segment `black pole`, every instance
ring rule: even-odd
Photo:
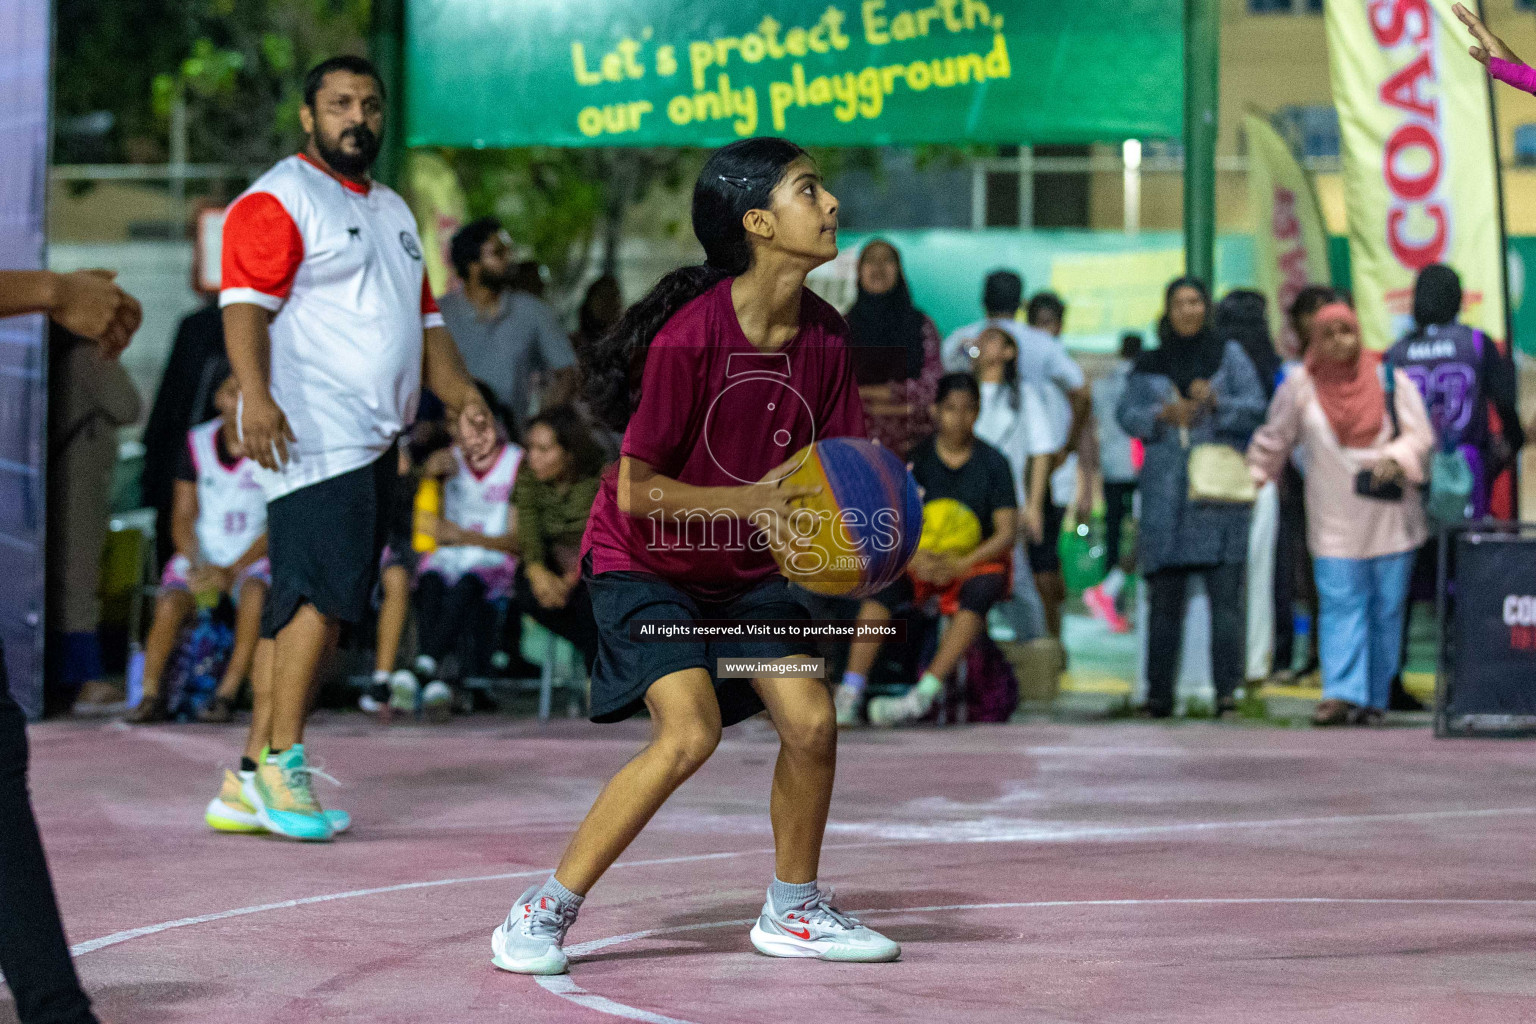
[[[1496,223],[1498,232],[1499,278],[1504,316],[1504,336],[1510,360],[1514,361],[1516,348],[1508,276],[1509,258],[1505,219],[1505,203],[1493,76],[1487,75],[1486,82],[1488,91],[1490,143],[1492,150],[1496,207]],[[1520,517],[1520,460],[1517,454],[1509,469],[1511,476],[1511,501],[1510,518],[1518,521]],[[1483,5],[1480,1],[1476,5],[1478,18],[1483,19]],[[1518,401],[1519,390],[1517,382],[1516,395]]]

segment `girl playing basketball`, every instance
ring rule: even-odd
[[[630,631],[646,621],[808,619],[768,550],[788,543],[791,503],[816,491],[778,484],[797,464],[789,456],[820,437],[864,436],[863,413],[845,342],[846,325],[833,308],[803,287],[808,272],[836,256],[837,205],[805,151],[785,140],[756,137],[714,152],[695,183],[691,218],[707,262],[669,274],[594,347],[586,368],[593,409],[616,426],[626,424],[619,464],[605,474],[582,544],[582,565],[601,639],[590,690],[594,722],[618,721],[646,708],[652,721],[652,741],[610,780],[567,847],[554,876],[522,894],[492,938],[493,962],[505,971],[553,975],[567,970],[563,941],[585,896],[671,794],[709,758],[726,727],[766,708],[781,740],[770,804],[776,851],[775,876],[751,939],[767,955],[853,961],[894,961],[900,946],[833,908],[816,879],[834,777],[837,729],[828,687],[816,678],[715,679],[717,658],[775,659],[809,655],[811,646],[789,642],[646,641]]]

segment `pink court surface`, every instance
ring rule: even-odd
[[[34,729],[33,789],[80,972],[108,1022],[562,1022],[963,1021],[969,1022],[1536,1021],[1536,804],[1529,746],[1505,741],[1437,741],[1416,728],[1332,733],[1236,725],[1022,725],[845,734],[822,874],[842,905],[904,943],[900,963],[862,966],[768,959],[753,953],[746,934],[773,870],[766,800],[776,746],[761,721],[732,730],[709,765],[679,792],[590,898],[572,934],[572,973],[543,981],[501,973],[490,965],[489,935],[523,887],[545,876],[601,783],[642,743],[646,725],[535,724],[496,719],[383,729],[356,716],[327,716],[312,727],[308,746],[344,788],[321,786],[322,798],[355,814],[354,832],[325,847],[208,832],[200,816],[240,738],[234,730],[69,723]],[[0,1021],[15,1018],[0,996]]]

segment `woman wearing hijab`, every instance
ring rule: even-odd
[[[1253,365],[1267,399],[1272,397],[1278,383],[1282,362],[1274,344],[1267,316],[1267,301],[1262,293],[1249,289],[1235,289],[1228,292],[1216,306],[1214,328],[1219,339],[1238,342]]]
[[[1219,715],[1235,708],[1236,689],[1243,681],[1245,665],[1244,565],[1249,547],[1250,508],[1246,504],[1191,500],[1188,462],[1196,445],[1226,445],[1241,452],[1265,414],[1265,394],[1250,359],[1236,341],[1221,341],[1211,326],[1209,291],[1200,280],[1185,276],[1170,283],[1165,294],[1165,313],[1158,326],[1159,347],[1138,357],[1115,414],[1123,430],[1144,443],[1145,458],[1141,475],[1140,560],[1149,595],[1146,715],[1162,718],[1172,715],[1189,576],[1202,575],[1211,605],[1211,660]]]
[[[1275,479],[1297,444],[1305,448],[1307,527],[1320,603],[1319,635],[1324,697],[1314,716],[1315,725],[1372,724],[1380,720],[1388,704],[1390,682],[1399,665],[1399,643],[1414,552],[1427,536],[1423,507],[1410,486],[1424,483],[1426,460],[1435,440],[1421,396],[1406,373],[1384,366],[1378,354],[1361,348],[1357,317],[1347,305],[1336,301],[1319,310],[1313,320],[1304,366],[1291,374],[1277,392],[1265,425],[1255,434],[1247,458],[1256,479]]]
[[[928,411],[933,402],[939,377],[944,373],[940,355],[941,338],[933,321],[913,304],[897,250],[884,240],[871,240],[861,252],[858,265],[858,296],[847,316],[854,371],[864,406],[869,437],[905,459],[910,448],[933,432]]]

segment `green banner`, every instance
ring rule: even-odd
[[[830,5],[779,0],[409,0],[407,19],[407,144],[414,146],[717,146],[743,137],[778,133],[806,145],[845,146],[928,143],[1083,143],[1180,136],[1182,113],[1181,0],[938,0],[924,7],[911,0],[848,0]]]

